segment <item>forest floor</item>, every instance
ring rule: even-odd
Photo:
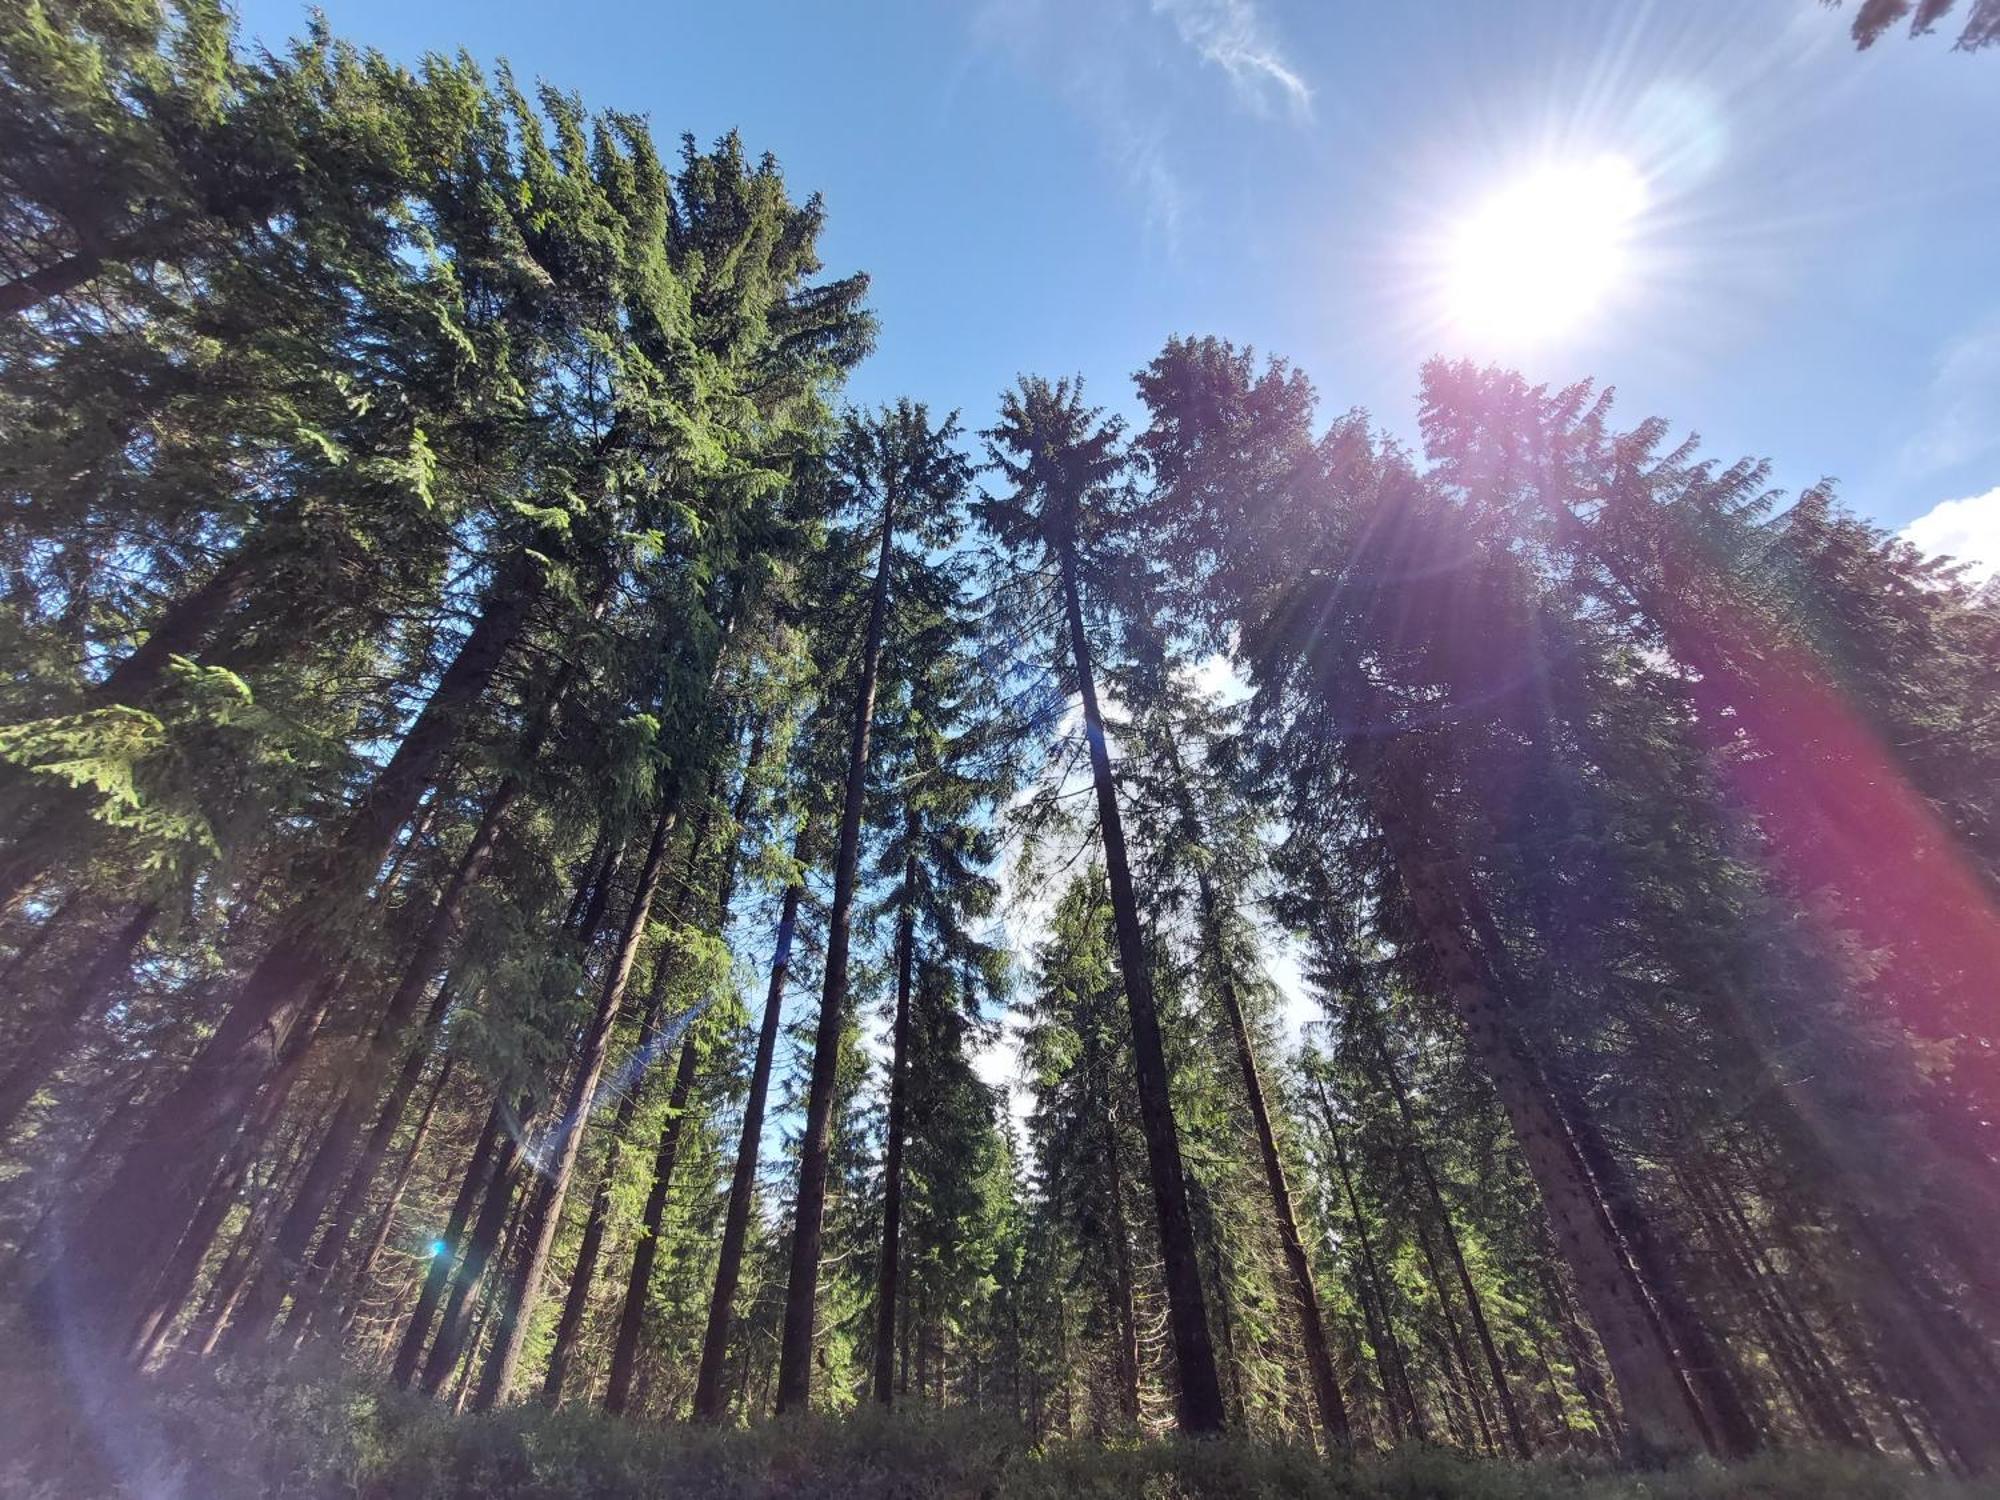
[[[1825,1500],[1961,1500],[2000,1495],[2000,1487],[1927,1480],[1891,1464],[1825,1454],[1772,1454],[1735,1467],[1703,1462],[1650,1470],[1623,1469],[1598,1461],[1497,1462],[1434,1449],[1411,1449],[1331,1465],[1309,1452],[1244,1441],[1034,1444],[1011,1423],[967,1413],[855,1414],[716,1431],[619,1421],[582,1407],[551,1413],[532,1403],[489,1417],[460,1417],[325,1365],[202,1370],[190,1376],[76,1383],[17,1345],[0,1357],[0,1494],[11,1500],[333,1500],[644,1500],[850,1497],[854,1500],[1249,1500]]]

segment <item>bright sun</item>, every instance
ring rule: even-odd
[[[1480,346],[1509,347],[1538,344],[1572,331],[1603,304],[1626,272],[1635,225],[1646,206],[1646,185],[1638,171],[1623,157],[1608,154],[1582,161],[1546,165],[1494,192],[1454,228],[1446,242],[1443,287],[1447,317],[1460,335]]]

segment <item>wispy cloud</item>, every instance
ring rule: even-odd
[[[985,0],[971,22],[974,40],[1046,80],[1098,142],[1100,151],[1144,208],[1148,230],[1170,252],[1177,246],[1193,197],[1178,164],[1175,133],[1202,112],[1189,106],[1185,94],[1206,70],[1219,70],[1237,107],[1262,118],[1281,113],[1300,125],[1311,119],[1312,94],[1298,68],[1288,59],[1258,0]]]
[[[1991,315],[1946,345],[1940,353],[1928,388],[1924,421],[1904,446],[1900,457],[1905,471],[1925,476],[1950,469],[2000,448],[2000,430],[1993,421],[1993,413],[2000,408],[2000,314]]]
[[[1256,0],[1151,0],[1154,14],[1170,19],[1181,41],[1204,61],[1225,71],[1240,98],[1261,112],[1275,101],[1302,120],[1311,118],[1312,91],[1283,52]]]

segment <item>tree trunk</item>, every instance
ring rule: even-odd
[[[1565,1118],[1543,1077],[1526,1060],[1501,1002],[1473,954],[1436,857],[1415,833],[1401,797],[1384,787],[1376,809],[1438,976],[1464,1027],[1473,1056],[1493,1086],[1509,1118],[1587,1312],[1603,1346],[1624,1403],[1629,1427],[1649,1446],[1666,1450],[1710,1447],[1706,1421],[1637,1282]]]
[[[913,803],[905,811],[905,872],[896,932],[896,1003],[892,1038],[891,1083],[886,1128],[884,1175],[884,1220],[877,1281],[873,1383],[873,1398],[886,1408],[892,1404],[899,1263],[903,1143],[906,1125],[911,992],[915,942],[915,891],[919,818]]]
[[[435,1395],[460,1361],[486,1275],[513,1208],[518,1163],[528,1125],[523,1107],[510,1127],[504,1105],[496,1102],[493,1113],[500,1121],[500,1132],[473,1230],[450,1283],[450,1292],[439,1323],[438,1334],[423,1362],[419,1385],[426,1395]],[[404,1351],[410,1348],[410,1336],[406,1334]],[[402,1370],[402,1356],[399,1352],[398,1371]],[[417,1331],[414,1318],[410,1334]]]
[[[497,1103],[491,1108],[466,1168],[442,1237],[443,1252],[430,1257],[418,1298],[395,1356],[392,1377],[399,1387],[408,1388],[423,1355],[436,1309],[451,1278],[453,1260],[474,1206],[488,1180],[488,1170],[504,1126],[504,1112]]]
[[[846,1018],[851,915],[857,880],[861,828],[879,665],[887,623],[895,527],[895,489],[885,489],[876,574],[858,680],[835,865],[835,882],[829,918],[822,996],[815,1037],[795,1206],[795,1224],[777,1381],[777,1413],[804,1412],[810,1399],[823,1223],[840,1039]]]
[[[150,901],[140,905],[45,1016],[36,1017],[5,1074],[0,1076],[0,1140],[10,1134],[29,1103],[75,1043],[79,1028],[94,1014],[101,1014],[159,914],[159,902]]]
[[[176,1087],[154,1108],[136,1142],[81,1220],[60,1274],[47,1280],[36,1299],[47,1321],[77,1337],[114,1340],[137,1283],[166,1255],[172,1235],[185,1223],[231,1134],[273,1072],[315,986],[346,945],[340,918],[386,858],[397,833],[413,813],[447,750],[523,629],[539,589],[531,586],[523,564],[502,571],[475,626],[418,718],[353,811],[316,884],[309,882],[209,1042]]]
[[[1482,1301],[1472,1280],[1455,1223],[1424,1146],[1419,1126],[1381,1027],[1380,1017],[1370,1014],[1373,1037],[1387,1083],[1399,1113],[1410,1150],[1429,1199],[1443,1231],[1445,1244],[1495,1391],[1499,1401],[1515,1456],[1525,1460],[1531,1457],[1531,1447],[1508,1376],[1483,1310]]]
[[[306,1180],[281,1225],[276,1251],[258,1284],[253,1317],[264,1324],[274,1316],[286,1285],[298,1285],[291,1324],[300,1333],[312,1316],[318,1290],[341,1251],[359,1205],[374,1180],[422,1066],[421,1050],[407,1048],[405,1037],[421,997],[463,924],[466,900],[490,862],[503,822],[526,786],[523,772],[511,771],[493,789],[468,842],[445,885],[362,1056],[355,1062],[340,1106]],[[362,1117],[375,1100],[398,1051],[407,1059],[348,1178],[332,1220],[310,1264],[303,1264],[312,1235],[359,1136]],[[532,766],[579,670],[571,655],[530,714],[516,751],[520,765]],[[447,988],[441,989],[423,1030],[434,1030],[448,1005]],[[593,621],[602,614],[606,597],[601,593],[590,614]]]
[[[443,891],[362,1055],[353,1064],[341,1102],[304,1184],[281,1225],[276,1254],[260,1284],[254,1316],[266,1323],[275,1315],[286,1285],[300,1288],[294,1315],[308,1314],[304,1293],[316,1290],[340,1253],[360,1202],[372,1184],[424,1061],[422,1045],[411,1047],[409,1034],[420,1000],[463,921],[465,899],[488,864],[503,817],[518,795],[522,783],[511,775],[496,789]],[[398,1054],[405,1064],[376,1112],[375,1122],[358,1156],[350,1164],[365,1114],[374,1106]],[[306,1251],[344,1171],[346,1179],[331,1222],[309,1264]],[[435,1029],[449,1003],[449,985],[440,987],[422,1031]]]
[[[1106,1139],[1107,1205],[1113,1262],[1113,1318],[1118,1340],[1117,1354],[1120,1412],[1128,1426],[1136,1428],[1141,1412],[1140,1373],[1137,1322],[1134,1300],[1134,1279],[1129,1232],[1124,1211],[1124,1189],[1115,1119],[1107,1108],[1103,1116]]]
[[[1178,1371],[1178,1420],[1182,1432],[1198,1436],[1220,1432],[1225,1419],[1206,1309],[1158,1019],[1083,618],[1074,555],[1065,548],[1060,561],[1071,651],[1079,686],[1115,923],[1121,972],[1130,1013],[1138,1096],[1162,1251],[1171,1337]]]
[[[1348,1416],[1338,1386],[1318,1295],[1277,1145],[1249,1032],[1222,948],[1222,933],[1217,900],[1206,869],[1198,875],[1205,944],[1233,1040],[1299,1319],[1318,1417],[1331,1451],[1346,1451],[1353,1445]]]
[[[174,1316],[192,1288],[238,1185],[280,1116],[323,1019],[340,985],[339,973],[324,978],[314,993],[312,1007],[283,1046],[278,1068],[229,1143],[228,1152],[210,1179],[209,1190],[199,1199],[160,1270],[140,1289],[136,1315],[118,1332],[122,1337],[117,1352],[134,1361],[153,1347],[162,1328]],[[60,1261],[51,1275],[64,1274]],[[226,1183],[218,1200],[216,1184]]]
[[[421,1389],[434,1394],[457,1360],[466,1332],[468,1299],[477,1292],[506,1217],[514,1186],[513,1167],[535,1103],[532,1093],[524,1093],[511,1115],[502,1095],[495,1099],[481,1147],[494,1153],[491,1172],[482,1178],[484,1167],[477,1152],[462,1187],[447,1240],[455,1248],[465,1220],[483,1190],[489,1194],[454,1276],[449,1262],[451,1250],[432,1265],[397,1356],[394,1379],[406,1388],[422,1361]],[[609,906],[610,889],[624,857],[626,839],[616,834],[601,831],[563,919],[562,930],[578,954],[588,954]],[[424,1343],[438,1301],[450,1288],[436,1344],[424,1360]]]
[[[552,1126],[551,1155],[532,1185],[520,1242],[525,1248],[515,1269],[499,1289],[496,1310],[497,1335],[474,1404],[477,1410],[488,1410],[505,1400],[520,1358],[527,1322],[533,1311],[587,1123],[596,1098],[615,1024],[664,872],[665,855],[677,821],[679,796],[669,791],[656,818],[638,883],[561,1112]]]
[[[394,1228],[400,1206],[433,1123],[436,1110],[452,1076],[457,1058],[446,1055],[391,1178],[390,1186],[378,1218],[377,1227],[359,1263],[344,1284],[357,1292],[353,1302],[353,1310],[360,1307],[359,1292],[365,1288]],[[352,1316],[342,1318],[340,1331],[344,1339],[353,1326]]]
[[[247,538],[199,586],[168,605],[149,630],[145,640],[114,665],[105,678],[85,691],[85,709],[143,703],[158,691],[173,656],[194,656],[208,642],[221,620],[250,588],[262,552]],[[78,845],[93,846],[101,827],[90,819],[84,801],[68,787],[48,786],[55,799],[15,834],[0,861],[0,916],[13,911],[55,866],[73,858]]]
[[[286,1326],[288,1332],[302,1339],[324,1309],[325,1290],[337,1267],[353,1227],[361,1213],[412,1096],[431,1057],[436,1034],[453,1004],[453,983],[448,977],[440,986],[421,1027],[418,1039],[406,1048],[402,1067],[378,1110],[376,1119],[300,1281]],[[372,1267],[375,1251],[371,1249],[366,1264]],[[443,1072],[448,1074],[452,1060],[447,1057]],[[407,1162],[398,1171],[407,1175]]]
[[[1363,1300],[1363,1309],[1383,1378],[1385,1405],[1398,1438],[1406,1432],[1420,1441],[1428,1441],[1425,1419],[1408,1373],[1408,1367],[1383,1294],[1385,1285],[1372,1245],[1345,1152],[1343,1136],[1323,1084],[1318,1093],[1323,1122],[1334,1153],[1335,1164],[1354,1229],[1369,1293]]]
[[[606,1410],[619,1415],[627,1409],[663,1220],[685,1118],[699,1059],[698,1037],[695,1030],[699,1017],[691,1017],[682,1046],[653,1165],[652,1181],[639,1230],[615,1339],[605,1399]]]
[[[149,628],[145,640],[119,660],[89,694],[93,707],[113,703],[138,704],[151,697],[161,686],[173,656],[192,658],[208,643],[227,614],[244,598],[255,579],[265,551],[258,534],[246,535],[200,585],[169,604]]]
[[[623,1145],[638,1107],[646,1071],[650,1070],[658,1040],[658,1022],[673,971],[672,956],[663,950],[657,957],[639,1027],[636,1057],[638,1072],[625,1083],[610,1129],[607,1153],[572,1272],[544,1382],[542,1399],[551,1406],[557,1405],[575,1353],[574,1346],[586,1312],[610,1212]],[[682,890],[691,892],[705,846],[711,802],[705,799],[689,849]]]
[[[785,889],[766,1000],[760,1025],[732,1177],[693,1406],[696,1421],[719,1422],[727,1412],[727,1398],[723,1383],[734,1305],[753,1202],[768,1090],[803,887],[795,881]],[[802,829],[793,854],[802,860],[807,846],[807,831]]]
[[[624,1143],[640,1100],[642,1076],[631,1079],[622,1095],[611,1130],[610,1145],[572,1275],[544,1384],[543,1399],[552,1406],[559,1402],[585,1312],[611,1208],[611,1196]],[[731,809],[732,832],[722,870],[717,901],[718,931],[725,931],[733,892],[742,827],[754,792],[754,777],[762,746],[763,727],[760,722],[752,736],[741,789]],[[665,952],[658,958],[639,1032],[641,1067],[649,1070],[658,1042],[658,1020],[673,969]],[[718,770],[701,810],[689,848],[678,909],[687,909],[706,847]]]

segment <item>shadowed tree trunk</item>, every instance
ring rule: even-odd
[[[453,1259],[473,1209],[490,1175],[489,1170],[503,1127],[503,1112],[497,1105],[490,1110],[463,1175],[441,1241],[445,1250],[430,1257],[423,1285],[395,1357],[391,1376],[397,1385],[407,1389],[423,1355],[435,1311],[451,1278]]]
[[[0,1140],[12,1131],[26,1107],[75,1044],[78,1031],[90,1016],[102,1013],[159,914],[159,903],[150,901],[138,906],[104,945],[79,978],[61,996],[47,1014],[36,1018],[4,1075],[0,1075]]]
[[[616,1020],[663,875],[666,853],[678,816],[679,795],[669,792],[657,814],[638,882],[566,1096],[552,1127],[551,1152],[530,1189],[520,1241],[524,1248],[514,1269],[497,1290],[494,1318],[497,1332],[473,1406],[485,1411],[505,1399],[520,1358],[527,1322],[533,1310],[582,1141],[585,1124],[595,1101]]]
[[[447,1054],[441,1065],[391,1177],[389,1189],[378,1216],[377,1227],[360,1261],[343,1283],[357,1292],[365,1288],[394,1228],[402,1201],[433,1124],[438,1106],[454,1072],[457,1059]],[[341,1322],[340,1331],[343,1337],[353,1328],[353,1312],[360,1307],[360,1296],[356,1295]],[[338,1304],[328,1305],[323,1284],[312,1306],[338,1310]]]
[[[287,1045],[278,1070],[243,1124],[165,1264],[153,1279],[126,1334],[123,1353],[137,1363],[148,1357],[191,1293],[214,1238],[256,1156],[282,1114],[291,1089],[339,985],[338,974],[325,979],[316,992],[313,1007]]]
[[[1483,1310],[1482,1301],[1470,1275],[1454,1220],[1436,1177],[1414,1113],[1378,1018],[1370,1013],[1373,1036],[1384,1077],[1399,1112],[1410,1151],[1443,1234],[1445,1244],[1508,1429],[1509,1442],[1516,1456],[1525,1460],[1531,1456],[1531,1447],[1507,1373]]]
[[[458,1359],[469,1321],[468,1300],[477,1293],[511,1205],[514,1164],[534,1106],[533,1093],[523,1093],[518,1106],[510,1112],[503,1096],[497,1097],[454,1206],[446,1253],[434,1259],[396,1357],[394,1379],[406,1388],[422,1366],[421,1389],[433,1395]],[[609,908],[611,886],[624,858],[625,840],[608,830],[601,833],[562,922],[574,951],[587,955]],[[487,1195],[455,1271],[451,1263],[465,1222],[483,1192]],[[432,1321],[439,1321],[438,1338],[426,1360],[424,1346]],[[446,1298],[443,1317],[436,1320],[435,1308]]]
[[[1113,1257],[1113,1315],[1117,1338],[1118,1389],[1121,1414],[1127,1423],[1136,1426],[1141,1412],[1138,1333],[1134,1299],[1134,1278],[1129,1228],[1125,1217],[1123,1175],[1115,1116],[1107,1110],[1103,1117],[1106,1140],[1107,1202]]]
[[[915,804],[908,805],[905,816],[905,871],[896,931],[896,1000],[892,1036],[891,1083],[886,1128],[884,1175],[884,1219],[877,1280],[873,1377],[873,1398],[886,1408],[892,1404],[893,1392],[903,1173],[902,1166],[908,1087],[907,1075],[912,976],[915,945],[915,897],[919,819]]]
[[[1059,561],[1072,658],[1078,682],[1115,923],[1121,974],[1130,1014],[1142,1133],[1146,1142],[1166,1282],[1170,1331],[1178,1373],[1178,1416],[1180,1429],[1192,1436],[1220,1432],[1224,1423],[1222,1397],[1211,1343],[1185,1179],[1169,1092],[1167,1069],[1101,712],[1098,704],[1089,645],[1083,622],[1075,556],[1064,546]]]
[[[810,1074],[795,1211],[795,1223],[776,1391],[776,1409],[780,1414],[806,1410],[810,1397],[824,1211],[840,1038],[846,1018],[851,915],[857,881],[861,827],[878,673],[887,622],[896,517],[894,485],[885,487],[876,575],[859,671],[836,856],[834,889],[828,924],[824,982]]]
[[[455,989],[449,976],[440,986],[423,1021],[418,1039],[406,1049],[403,1063],[379,1109],[375,1121],[295,1292],[285,1331],[300,1339],[308,1334],[324,1309],[324,1293],[336,1270],[350,1234],[361,1213],[411,1098],[431,1057],[435,1038],[452,1006]],[[408,1160],[399,1167],[399,1176],[408,1174]],[[371,1267],[379,1245],[365,1259]],[[446,1058],[444,1073],[449,1071],[452,1059]]]
[[[480,617],[412,727],[364,794],[313,881],[280,924],[279,934],[242,985],[216,1032],[177,1085],[155,1106],[134,1145],[80,1220],[63,1268],[38,1290],[40,1314],[75,1337],[114,1341],[146,1271],[162,1262],[176,1233],[185,1225],[231,1135],[275,1070],[316,984],[346,946],[340,919],[386,859],[397,834],[415,811],[466,719],[524,629],[537,593],[524,562],[508,567],[489,591]]]
[[[463,924],[466,899],[490,862],[503,822],[527,785],[522,773],[506,773],[487,799],[473,833],[439,895],[364,1052],[353,1062],[338,1109],[296,1197],[292,1200],[243,1316],[249,1338],[261,1333],[275,1315],[288,1287],[297,1287],[292,1324],[300,1332],[310,1317],[318,1288],[341,1251],[359,1203],[371,1186],[422,1065],[421,1050],[407,1047],[407,1038],[419,1001]],[[532,710],[516,751],[519,765],[532,765],[580,670],[572,655]],[[349,1165],[365,1113],[373,1106],[398,1052],[407,1056],[401,1077],[393,1085],[358,1159]],[[312,1237],[344,1168],[348,1179],[341,1201],[310,1265],[304,1264]],[[448,1003],[447,988],[440,991],[424,1030],[434,1029]],[[604,594],[590,611],[593,621],[602,614]]]
[[[1531,1066],[1472,947],[1439,855],[1415,825],[1418,777],[1397,770],[1393,786],[1378,771],[1373,780],[1375,808],[1429,955],[1465,1029],[1472,1054],[1498,1094],[1537,1186],[1557,1240],[1617,1381],[1629,1427],[1654,1449],[1681,1450],[1712,1447],[1707,1421],[1638,1282],[1563,1113],[1539,1070]]]
[[[1223,937],[1217,899],[1208,873],[1204,869],[1197,877],[1204,942],[1231,1032],[1298,1316],[1320,1425],[1331,1449],[1341,1451],[1353,1446],[1348,1417],[1338,1386],[1310,1262],[1299,1229],[1248,1029],[1222,947]]]
[[[657,956],[638,1030],[636,1072],[625,1084],[609,1130],[609,1144],[568,1287],[542,1389],[542,1399],[551,1406],[558,1404],[574,1357],[576,1339],[582,1327],[609,1218],[625,1138],[629,1132],[658,1043],[658,1021],[668,993],[674,968],[673,954],[664,950]],[[689,847],[678,908],[686,910],[707,841],[711,801],[705,798]]]
[[[629,1402],[661,1228],[699,1058],[697,1027],[700,1016],[691,1016],[681,1049],[653,1164],[651,1185],[641,1220],[615,1338],[605,1398],[607,1411],[624,1413]]]
[[[1362,1308],[1383,1380],[1385,1405],[1395,1434],[1399,1439],[1406,1432],[1421,1442],[1429,1441],[1426,1421],[1408,1372],[1408,1366],[1384,1296],[1385,1285],[1348,1163],[1343,1135],[1323,1083],[1318,1087],[1318,1101],[1362,1261],[1366,1289]]]
[[[115,664],[105,678],[87,688],[82,705],[89,710],[143,702],[158,692],[173,656],[194,657],[207,645],[225,615],[243,598],[254,581],[263,550],[247,537],[201,584],[167,605],[150,627],[144,640]],[[93,847],[101,827],[90,818],[86,804],[71,788],[49,785],[45,794],[54,798],[23,827],[12,831],[5,854],[0,854],[0,916],[13,911],[55,866],[73,860],[79,849]]]
[[[438,1334],[422,1364],[420,1387],[426,1395],[435,1395],[457,1366],[466,1349],[473,1317],[479,1306],[486,1275],[513,1210],[518,1165],[528,1124],[525,1108],[514,1112],[511,1120],[504,1104],[493,1106],[500,1131],[481,1193],[479,1214],[450,1283],[450,1293],[438,1322]],[[402,1355],[399,1351],[398,1370],[402,1368]],[[414,1319],[410,1333],[417,1332]],[[406,1334],[405,1350],[411,1342]]]
[[[786,886],[774,948],[770,978],[749,1081],[704,1339],[693,1409],[696,1421],[717,1422],[727,1413],[727,1395],[723,1385],[734,1305],[750,1218],[769,1085],[800,905],[805,890],[797,880]],[[794,860],[802,860],[809,845],[809,828],[802,828],[794,848]]]

